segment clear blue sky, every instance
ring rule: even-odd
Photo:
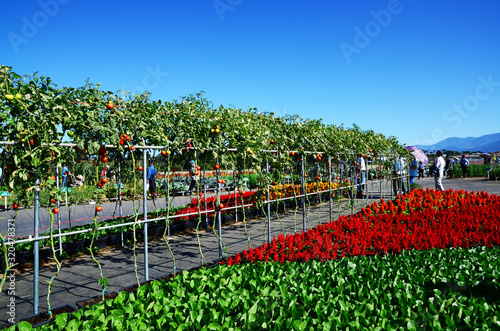
[[[202,91],[215,106],[256,107],[262,111],[273,111],[278,115],[297,114],[304,118],[322,118],[325,123],[351,127],[354,122],[363,129],[373,129],[387,136],[395,136],[406,145],[434,143],[448,137],[465,137],[500,132],[500,2],[495,0],[473,1],[435,1],[425,0],[377,1],[230,0],[152,1],[40,0],[2,2],[0,64],[11,66],[16,73],[50,76],[59,86],[82,86],[87,78],[113,92],[123,89],[138,92],[150,90],[153,99],[169,101]]]

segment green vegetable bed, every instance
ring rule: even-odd
[[[285,330],[367,329],[372,330],[411,329],[488,330],[500,328],[500,279],[499,246],[491,248],[413,250],[396,255],[361,256],[323,262],[318,261],[274,263],[255,263],[202,269],[191,273],[184,272],[169,282],[159,281],[140,287],[137,293],[121,292],[116,298],[69,315],[65,314],[57,316],[55,323],[41,329],[46,330]],[[19,330],[31,329],[30,324],[20,323]]]

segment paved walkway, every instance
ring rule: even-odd
[[[100,294],[100,287],[96,281],[99,277],[97,265],[88,255],[70,260],[63,260],[61,272],[54,282],[56,286],[51,295],[52,308],[68,304],[75,306],[75,302]],[[122,288],[136,284],[131,247],[105,249],[96,255],[102,265],[104,276],[109,278],[110,282],[108,292],[118,291]],[[175,260],[177,271],[185,270],[200,266],[201,258],[196,234],[185,234],[168,238]],[[16,323],[33,313],[33,268],[26,268],[16,271],[15,287]],[[173,259],[162,239],[149,243],[149,280],[173,273]],[[248,240],[242,221],[222,229],[222,237],[229,256],[248,248]],[[282,233],[293,233],[302,230],[303,213],[300,209],[297,213],[290,211],[277,215],[273,214],[271,221],[272,236]],[[445,179],[444,183],[445,189],[452,188],[456,190],[463,189],[470,191],[486,191],[492,194],[500,194],[500,182],[488,181],[481,179]],[[212,230],[200,232],[199,239],[204,263],[210,263],[219,258],[218,241]],[[253,247],[261,245],[267,238],[266,219],[262,217],[246,221],[248,236]],[[41,266],[39,285],[39,311],[47,310],[47,282],[53,276],[56,270],[54,262]],[[308,209],[307,225],[312,228],[319,223],[329,221],[330,217],[329,202]],[[6,283],[0,296],[0,326],[7,324],[8,316],[7,304],[11,298],[7,292],[9,285]],[[370,192],[369,198],[379,199],[381,194],[385,199],[389,199],[390,183],[369,185]],[[137,250],[137,258],[140,281],[144,282],[144,250],[141,244]],[[334,204],[333,219],[338,218],[339,214],[347,214],[351,212],[344,200],[340,205]],[[433,178],[425,178],[415,182],[425,187],[435,188]],[[356,200],[355,211],[365,205],[366,201]]]

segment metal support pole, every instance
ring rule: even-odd
[[[379,192],[380,190],[379,200],[383,199],[382,198],[382,184],[383,180],[382,175],[378,176],[381,178],[379,178],[380,182],[380,187]]]
[[[165,179],[165,203],[167,211],[167,215],[170,216],[170,198],[169,181],[168,164],[170,160],[170,155],[168,151],[167,153],[167,157],[165,157],[164,169]],[[170,237],[170,220],[171,219],[167,218],[166,225],[167,226],[166,231],[167,229],[167,237]]]
[[[143,207],[144,221],[147,221],[147,176],[148,171],[147,164],[147,150],[143,148],[143,198],[144,202],[143,203]],[[148,250],[148,223],[146,222],[144,225],[144,263],[145,281],[149,281],[149,277]]]
[[[206,157],[204,157],[203,160],[203,179],[204,177],[203,184],[204,182],[203,187],[204,205],[204,209],[206,212],[207,208],[207,194],[206,175]],[[208,213],[205,213],[205,229],[208,229],[209,224]]]
[[[307,190],[305,187],[306,184],[304,175],[305,171],[305,165],[304,156],[302,156],[301,167],[301,194],[303,195],[302,199],[303,217],[303,231],[307,231],[306,218],[306,200]]]
[[[34,287],[33,294],[34,292],[33,312],[35,315],[38,314],[39,308],[39,241],[35,239],[33,251],[34,255],[34,281],[33,283]],[[35,198],[34,205],[34,226],[35,238],[39,237],[38,231],[39,229],[39,182],[37,179],[34,197]]]
[[[329,174],[328,178],[329,184],[329,218],[330,222],[333,218],[332,203],[332,184],[331,186],[332,178],[332,172],[331,157],[329,154],[328,158],[328,162]]]
[[[221,235],[222,235],[221,225],[221,221],[220,200],[220,186],[219,181],[220,169],[216,169],[216,179],[217,183],[216,190],[216,195],[217,205],[219,209],[217,213],[217,225],[218,229],[219,245],[218,243],[219,249],[219,259],[223,259],[223,252],[222,239]],[[216,158],[216,164],[219,164],[219,158]]]
[[[268,243],[270,243],[272,239],[271,238],[271,213],[270,187],[268,182],[267,184],[267,202],[268,202],[266,207],[267,209],[267,220],[268,234],[267,239],[268,237]],[[269,177],[269,163],[270,162],[266,161],[266,173]]]
[[[118,192],[119,210],[120,224],[124,223],[123,222],[123,218],[122,220],[123,214],[122,198],[122,194],[121,185],[122,187],[121,180],[121,156],[118,163]],[[121,247],[125,246],[124,245],[124,236],[123,227],[120,227],[120,229]]]
[[[63,252],[62,246],[61,227],[61,213],[57,214],[58,230],[59,236],[59,249],[61,255]],[[59,167],[56,167],[56,186],[59,190]],[[58,198],[57,203],[57,207],[59,210],[60,206],[60,202]]]

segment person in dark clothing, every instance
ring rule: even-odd
[[[422,161],[419,162],[418,174],[419,172],[418,179],[424,178],[424,165]]]
[[[195,161],[191,160],[193,161],[190,161],[190,174],[191,180],[190,185],[188,190],[190,196],[192,193],[192,192],[196,187],[199,176],[199,171],[196,165]]]
[[[147,179],[147,183],[149,183],[149,190],[153,199],[155,199],[156,195],[156,181],[157,171],[155,167],[154,166],[153,160],[150,160],[150,166],[148,170]]]
[[[449,156],[446,156],[445,162],[445,166],[444,171],[446,176],[447,175],[449,170],[451,166],[451,158],[450,160]]]
[[[462,157],[460,161],[460,163],[462,170],[463,175],[462,176],[463,179],[466,179],[468,164],[469,166],[469,162],[465,157],[465,155],[462,155]]]

